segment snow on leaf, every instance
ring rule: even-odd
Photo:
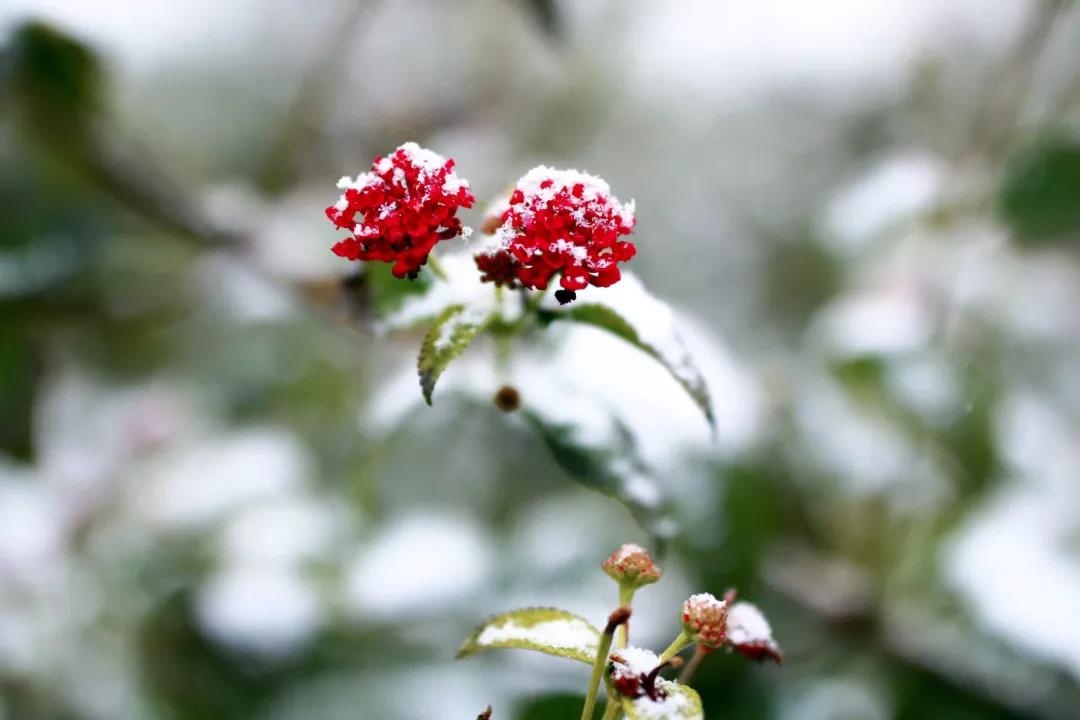
[[[428,331],[421,346],[417,365],[420,383],[425,401],[430,405],[435,383],[450,362],[460,355],[486,326],[491,316],[487,308],[473,308],[462,305],[451,305],[442,312]]]
[[[636,698],[623,697],[622,704],[627,720],[697,720],[705,718],[700,696],[690,687],[662,679],[658,679],[656,685],[662,696],[655,701],[646,695]]]
[[[531,405],[522,413],[537,430],[560,466],[575,480],[585,486],[612,496],[624,504],[641,526],[653,536],[656,547],[661,548],[677,529],[668,500],[657,479],[638,453],[633,436],[623,423],[609,415],[603,423],[598,418],[581,414],[554,414],[554,407],[540,403]]]
[[[579,302],[558,310],[545,309],[543,317],[546,321],[567,320],[586,324],[608,331],[653,357],[666,368],[700,408],[711,428],[715,429],[715,419],[709,394],[704,378],[675,328],[673,312],[668,306],[648,293],[637,279],[629,275],[624,275],[622,282],[603,291],[604,303]]]
[[[591,665],[596,655],[600,632],[583,618],[568,612],[553,608],[527,608],[507,612],[494,616],[478,627],[459,649],[457,659],[464,658],[481,651],[496,648],[515,648],[535,650],[543,653],[577,660]]]

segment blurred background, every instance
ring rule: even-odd
[[[598,173],[639,210],[633,271],[673,308],[713,394],[716,438],[670,378],[643,355],[594,330],[554,331],[519,359],[581,418],[601,410],[620,421],[642,493],[666,496],[664,581],[639,593],[633,640],[660,649],[678,632],[678,605],[690,592],[738,589],[765,610],[788,657],[781,668],[716,653],[697,675],[708,717],[793,720],[1080,718],[1080,7],[1066,0],[767,0],[461,0],[334,1],[7,0],[0,8],[0,716],[1,720],[473,718],[489,702],[498,720],[578,718],[588,668],[510,651],[453,662],[456,646],[487,613],[521,605],[559,605],[601,623],[617,596],[597,564],[622,541],[656,545],[620,502],[576,483],[533,431],[489,402],[499,382],[481,345],[448,369],[431,409],[420,402],[413,364],[419,335],[378,333],[371,282],[339,290],[347,265],[328,251],[337,236],[322,212],[338,195],[334,182],[410,139],[455,159],[481,201],[463,220],[477,226],[485,203],[537,162]]]

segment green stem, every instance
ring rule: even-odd
[[[637,588],[629,583],[619,585],[619,603],[621,607],[631,608],[633,597]],[[617,628],[615,643],[617,648],[623,648],[627,647],[629,639],[629,620]]]
[[[614,697],[609,696],[602,720],[616,720],[621,714],[622,705],[620,700]]]
[[[692,642],[692,638],[684,630],[679,634],[667,649],[663,651],[659,658],[660,662],[665,662],[673,657]]]
[[[428,265],[434,274],[443,281],[449,281],[449,277],[445,269],[433,251],[428,255],[427,262]]]
[[[600,638],[584,706],[582,711],[581,720],[592,720],[603,673],[608,660],[608,655],[611,648],[615,630],[629,619],[630,612],[628,608],[621,607],[613,611]]]

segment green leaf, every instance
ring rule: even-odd
[[[418,371],[421,387],[425,401],[431,406],[431,397],[437,380],[452,360],[459,356],[486,326],[490,319],[490,314],[471,311],[464,305],[450,305],[441,313],[427,333],[422,343],[418,359]]]
[[[594,326],[613,334],[643,351],[658,361],[690,396],[702,412],[711,428],[715,431],[715,420],[706,383],[678,334],[670,326],[670,310],[658,319],[655,315],[649,320],[662,326],[651,328],[652,334],[648,340],[622,313],[607,305],[596,303],[575,303],[564,310],[542,312],[543,321],[567,320]],[[660,303],[650,296],[646,296],[649,302]]]
[[[662,552],[666,543],[675,533],[677,526],[671,512],[670,504],[653,472],[642,459],[637,451],[633,436],[621,422],[612,418],[607,428],[586,427],[583,423],[547,415],[542,405],[523,409],[523,414],[539,433],[558,464],[580,484],[613,497],[626,506],[640,526],[652,535],[657,552]]]
[[[701,700],[697,692],[688,686],[661,679],[658,679],[657,686],[664,694],[663,700],[655,701],[646,696],[634,699],[623,697],[622,704],[627,720],[702,720],[704,716]]]
[[[999,199],[1000,213],[1020,241],[1032,244],[1042,244],[1071,234],[1080,239],[1080,139],[1057,136],[1044,139],[1019,151],[1007,164]]]
[[[467,638],[458,651],[457,658],[461,659],[482,651],[495,648],[510,648],[529,649],[552,655],[573,659],[592,665],[596,655],[600,632],[584,619],[569,612],[553,608],[525,608],[496,615],[482,624]]]

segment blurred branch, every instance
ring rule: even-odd
[[[830,626],[829,636],[842,632],[857,635],[860,643],[881,648],[892,659],[931,674],[964,691],[989,700],[1005,710],[1045,720],[1069,720],[1080,705],[1080,692],[1068,682],[1053,683],[1051,671],[1027,668],[997,643],[949,622],[932,609],[913,605],[910,598],[876,596],[869,576],[855,565],[839,557],[826,556],[802,544],[780,545],[766,557],[763,576],[766,584],[786,596]]]
[[[367,19],[378,9],[381,0],[348,1],[341,17],[331,12],[326,42],[321,43],[318,57],[305,72],[295,96],[280,125],[277,137],[267,151],[265,165],[254,181],[255,186],[266,192],[279,192],[289,186],[296,177],[299,153],[309,146],[309,139],[315,128],[321,126],[325,117],[333,108],[334,92],[345,69],[350,47],[354,42],[362,20]]]
[[[972,131],[972,144],[974,148],[983,149],[990,155],[997,155],[1015,130],[1029,95],[1028,90],[1036,73],[1039,60],[1060,15],[1071,4],[1071,0],[1037,0],[1030,16],[1004,62],[987,80],[983,103],[978,107]]]

